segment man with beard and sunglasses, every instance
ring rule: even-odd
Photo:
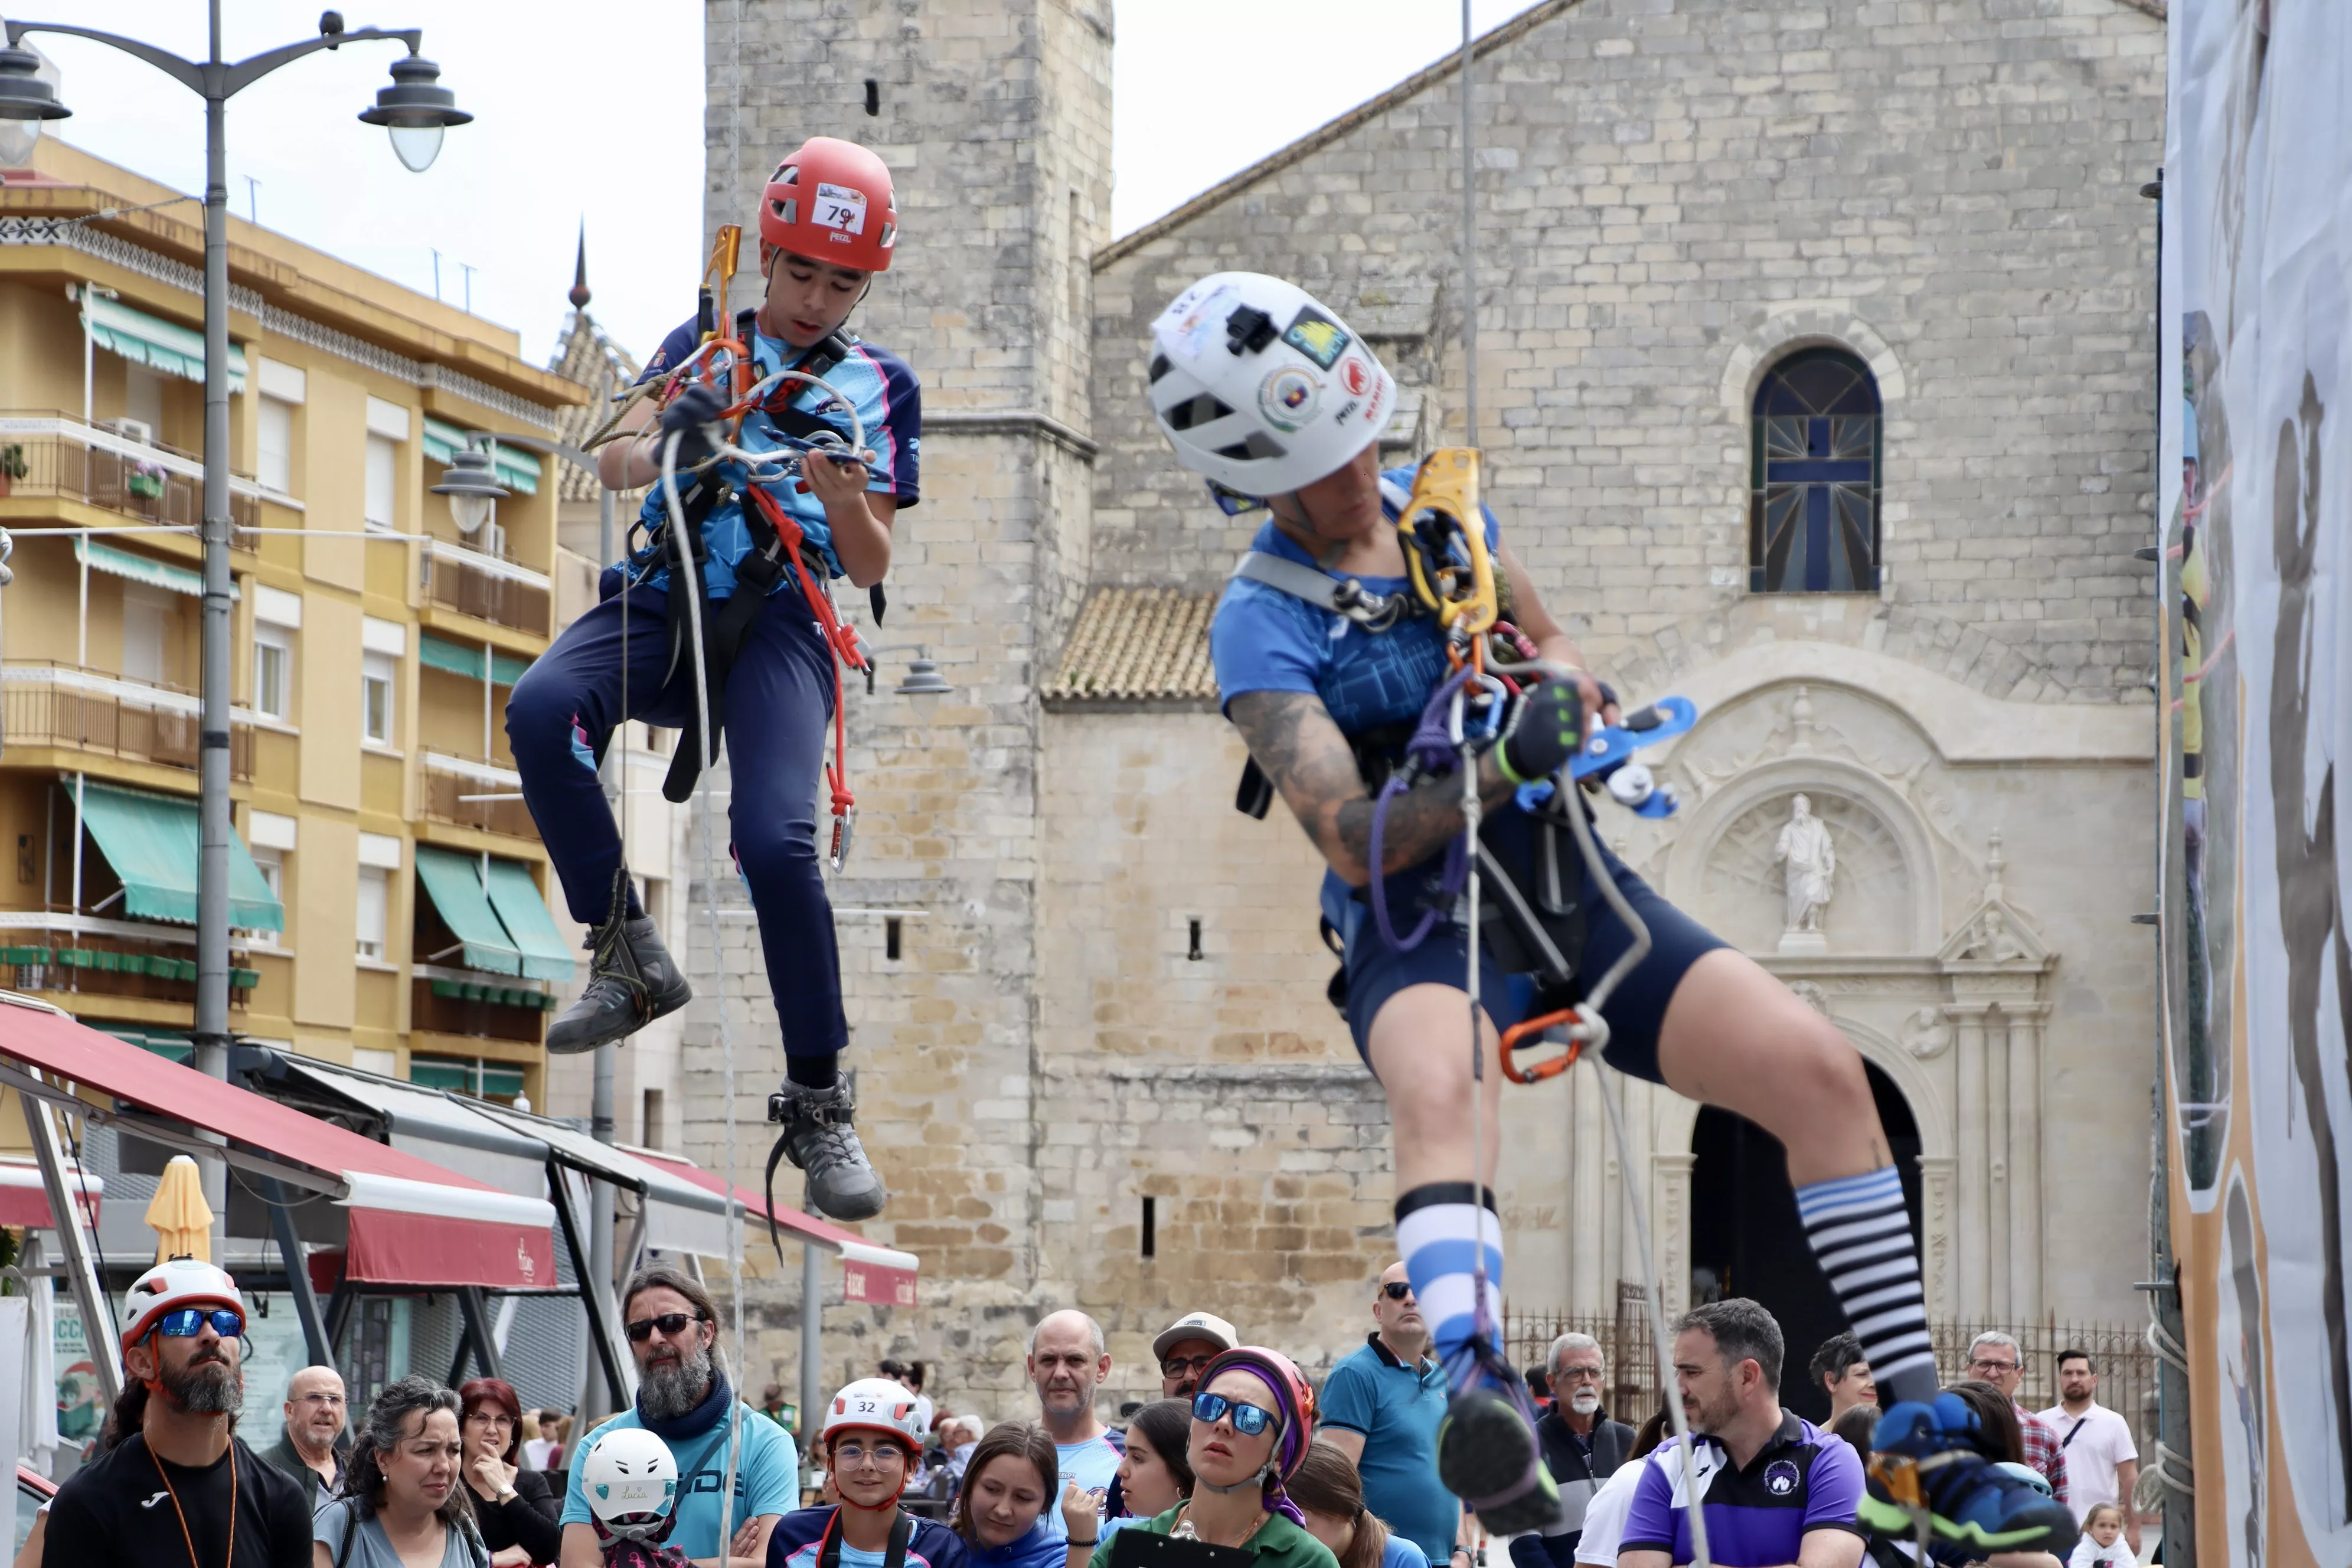
[[[100,1442],[104,1451],[68,1479],[51,1503],[42,1561],[47,1568],[307,1568],[312,1560],[310,1514],[298,1485],[233,1435],[232,1424],[242,1405],[245,1307],[232,1277],[208,1263],[180,1257],[157,1265],[135,1280],[126,1300],[121,1340],[125,1385]]]
[[[736,1396],[719,1355],[716,1309],[702,1285],[678,1269],[656,1265],[637,1270],[623,1291],[621,1314],[640,1379],[635,1405],[583,1436],[574,1451],[585,1456],[604,1433],[625,1427],[651,1429],[668,1446],[677,1467],[675,1522],[667,1541],[701,1568],[762,1568],[774,1524],[798,1502],[799,1457],[791,1435]],[[604,1559],[583,1488],[583,1466],[572,1466],[562,1512],[562,1568],[602,1568]],[[730,1412],[739,1436],[730,1542],[720,1542],[721,1497],[729,1459]]]

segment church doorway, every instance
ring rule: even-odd
[[[1753,1298],[1773,1314],[1782,1329],[1787,1349],[1781,1382],[1782,1405],[1817,1424],[1827,1416],[1827,1396],[1810,1384],[1805,1368],[1818,1346],[1845,1327],[1837,1302],[1814,1264],[1799,1220],[1780,1141],[1733,1112],[1705,1106],[1698,1116],[1692,1142],[1690,1302],[1736,1296]],[[1904,1189],[1916,1246],[1920,1233],[1921,1198],[1918,1160],[1922,1149],[1916,1121],[1900,1090],[1878,1068],[1864,1064]]]

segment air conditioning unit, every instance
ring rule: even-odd
[[[97,421],[97,427],[142,445],[152,445],[154,440],[153,429],[145,422],[138,419],[124,416]]]

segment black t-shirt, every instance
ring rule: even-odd
[[[182,1568],[192,1543],[196,1560],[189,1568],[308,1568],[312,1561],[310,1519],[299,1486],[233,1436],[226,1455],[208,1466],[192,1468],[158,1460],[139,1434],[69,1477],[51,1503],[43,1559],[44,1568]],[[235,1464],[236,1507],[235,1555],[229,1556],[231,1462]]]

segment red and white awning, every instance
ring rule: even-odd
[[[54,1229],[55,1226],[41,1171],[31,1160],[0,1159],[0,1226]],[[65,1162],[64,1173],[69,1195],[93,1226],[97,1221],[104,1191],[102,1179],[83,1173],[76,1162]]]
[[[42,1097],[68,1102],[62,1083],[94,1090],[145,1112],[158,1126],[206,1131],[227,1140],[229,1159],[242,1170],[328,1195],[349,1217],[347,1279],[362,1283],[505,1289],[547,1288],[556,1283],[553,1207],[544,1199],[505,1193],[172,1061],[47,1009],[8,1007],[0,1034],[0,1061],[49,1075]],[[10,1074],[11,1086],[26,1089],[21,1074]]]
[[[916,1255],[886,1247],[800,1210],[779,1204],[771,1208],[759,1194],[737,1185],[732,1191],[750,1218],[763,1228],[772,1213],[779,1232],[837,1254],[843,1260],[845,1300],[911,1308],[917,1304],[916,1288],[919,1261]],[[627,1152],[636,1158],[666,1167],[709,1191],[725,1195],[729,1186],[719,1174],[672,1154],[632,1146]]]

